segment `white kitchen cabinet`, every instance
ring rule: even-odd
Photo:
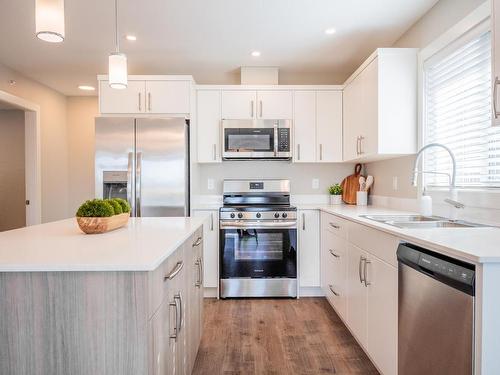
[[[316,94],[316,136],[317,140],[316,153],[316,160],[320,162],[342,162],[342,91],[318,91]]]
[[[364,262],[366,262],[367,256],[366,252],[351,244],[348,244],[348,266],[347,297],[347,323],[351,331],[355,336],[361,345],[366,349],[367,339],[367,294],[366,287],[363,281]]]
[[[298,224],[298,243],[299,263],[298,267],[299,271],[299,287],[320,287],[320,245],[319,241],[320,237],[319,212],[316,210],[299,210],[298,213],[299,217]]]
[[[205,217],[206,219],[203,228],[204,245],[203,250],[203,257],[204,287],[207,288],[217,289],[219,280],[218,272],[219,236],[219,227],[218,210],[194,210],[194,217]]]
[[[221,162],[221,156],[222,152],[221,145],[221,94],[220,90],[198,90],[197,93],[197,144],[197,161],[200,163],[208,163]]]
[[[266,90],[266,91],[257,91],[258,110],[256,114],[257,118],[262,119],[269,119],[274,120],[278,119],[291,120],[293,117],[293,92],[289,90]]]
[[[146,112],[154,114],[186,114],[190,113],[190,106],[191,84],[189,81],[178,81],[153,80],[145,82],[146,92]]]
[[[500,112],[500,96],[498,87],[500,84],[500,18],[500,0],[492,0],[491,3],[492,7],[491,14],[492,45],[492,86],[493,94],[492,96],[495,101],[495,106],[493,106],[493,110],[496,107],[497,112]],[[493,113],[492,120],[492,124],[496,126],[500,125],[500,116],[495,116],[495,113]],[[494,95],[496,92],[496,98]]]
[[[109,81],[105,80],[101,80],[99,83],[99,101],[100,113],[119,113],[130,114],[145,113],[145,81],[141,80],[139,81],[129,80],[127,88],[123,89],[114,89],[109,86]]]
[[[316,161],[316,91],[294,91],[294,137],[293,162],[304,162],[308,163]]]
[[[367,321],[367,349],[371,357],[381,371],[385,375],[397,375],[397,370],[398,312],[398,277],[397,268],[382,261],[375,257],[369,255],[367,261]]]
[[[343,144],[345,161],[371,161],[415,153],[417,145],[417,50],[406,48],[383,48],[376,50],[345,83],[343,110],[344,118],[343,125],[344,131]]]
[[[222,90],[222,119],[254,119],[256,116],[257,96],[256,91],[238,90]]]

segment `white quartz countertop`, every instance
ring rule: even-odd
[[[362,217],[359,215],[408,214],[416,214],[413,212],[407,212],[394,210],[380,207],[368,206],[363,207],[344,205],[336,206],[302,205],[301,209],[315,208],[338,216],[348,220],[372,227],[396,236],[402,239],[420,246],[443,253],[447,255],[478,263],[500,262],[500,228],[494,227],[450,228],[404,229],[381,223]]]
[[[107,233],[88,235],[81,232],[74,218],[0,233],[0,272],[63,271],[151,271],[158,267],[163,261],[195,232],[203,224],[203,218],[130,218],[128,226]]]

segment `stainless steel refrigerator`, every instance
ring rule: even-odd
[[[189,216],[189,122],[180,118],[154,118],[98,117],[95,124],[95,193],[98,198],[120,197],[128,200],[132,208],[132,216],[145,217]]]

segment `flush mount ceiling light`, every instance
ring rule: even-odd
[[[336,29],[334,28],[329,28],[324,31],[326,35],[332,35],[336,33]]]
[[[80,85],[77,87],[81,90],[86,91],[94,91],[95,89],[95,87],[87,85]]]
[[[258,57],[262,54],[261,53],[260,51],[255,51],[251,52],[251,55],[254,57]]]
[[[136,41],[137,39],[138,38],[134,35],[128,34],[125,38],[129,41]]]
[[[36,0],[35,5],[36,31],[36,36],[43,41],[54,43],[59,43],[63,41],[65,36],[64,4],[64,0]]]
[[[109,78],[109,84],[111,88],[118,89],[123,89],[127,88],[128,81],[127,80],[127,58],[125,54],[119,51],[118,24],[118,0],[115,0],[115,52],[112,52],[109,56],[109,68],[108,72]]]

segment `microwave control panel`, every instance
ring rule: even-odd
[[[278,131],[278,152],[289,152],[290,150],[290,129],[288,128],[279,128]]]

